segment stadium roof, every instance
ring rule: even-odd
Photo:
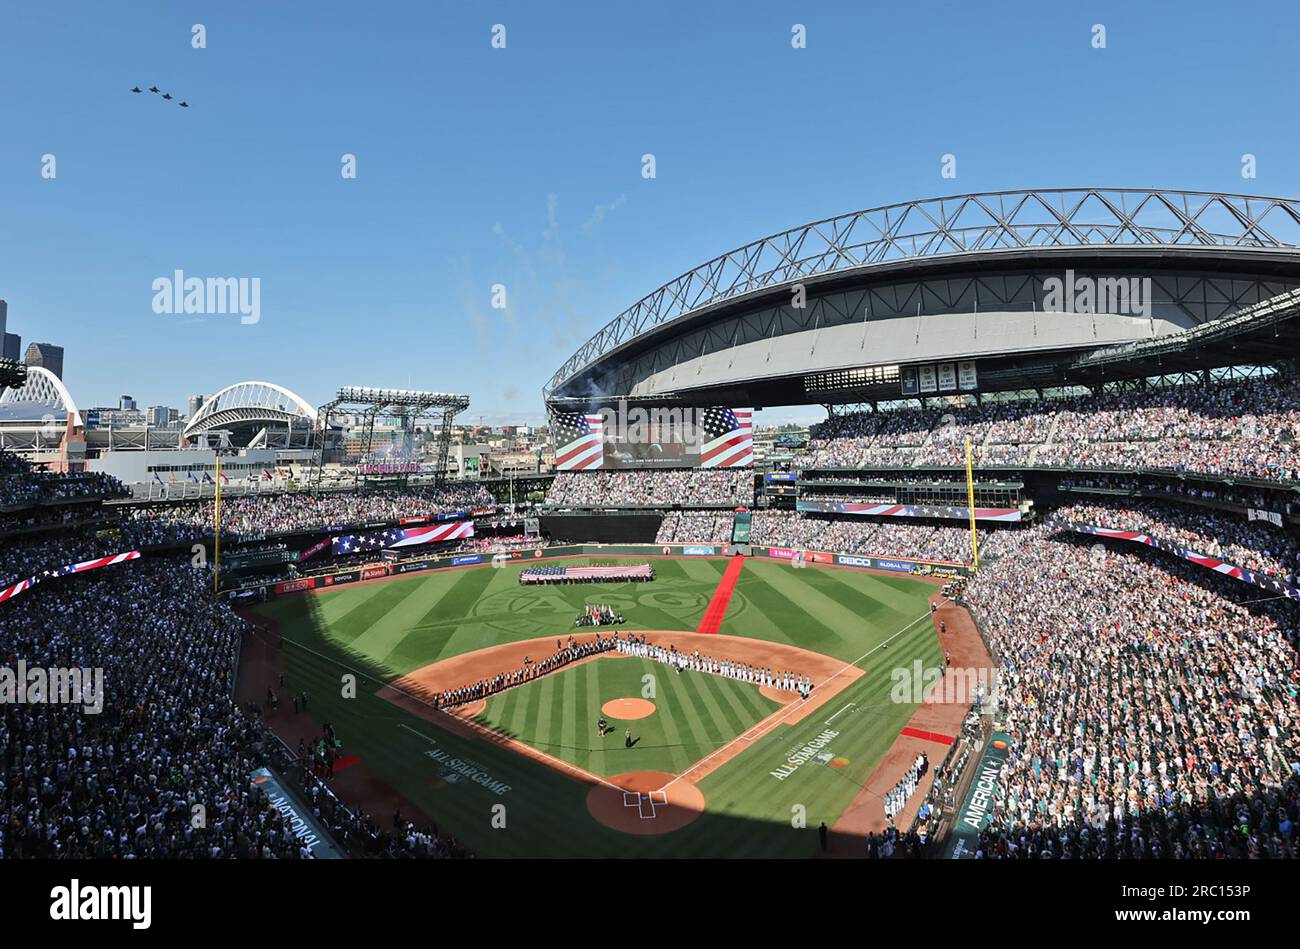
[[[557,370],[544,390],[552,404],[616,395],[689,401],[712,398],[776,404],[806,391],[804,376],[827,370],[960,358],[1060,354],[1179,334],[1300,285],[1300,202],[1284,198],[1146,189],[1065,189],[972,194],[900,203],[839,216],[771,235],[714,258],[656,289],[603,327]],[[1159,312],[1140,319],[1124,313],[1098,313],[1085,320],[1044,319],[1041,283],[1049,268],[1151,276]],[[799,284],[808,294],[805,309],[789,306]]]
[[[4,414],[4,420],[14,422],[43,421],[47,423],[53,418],[63,423],[71,414],[74,425],[81,427],[83,422],[75,401],[62,381],[51,370],[38,366],[28,366],[25,383],[17,389],[7,388],[0,392],[0,409]]]
[[[275,424],[290,425],[308,423],[314,424],[317,417],[316,409],[295,393],[280,385],[262,381],[244,381],[226,387],[209,398],[187,423],[181,437],[188,439],[198,434],[212,430]]]

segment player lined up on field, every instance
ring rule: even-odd
[[[922,778],[930,766],[927,757],[922,753],[917,756],[913,764],[896,785],[884,797],[884,809],[886,816],[891,822],[903,809],[916,791]]]
[[[755,666],[739,661],[706,656],[697,651],[690,653],[679,652],[674,644],[668,648],[648,643],[633,636],[627,640],[617,639],[617,648],[620,653],[653,660],[673,666],[680,672],[684,670],[704,672],[755,684],[798,693],[806,700],[813,687],[811,676],[790,672],[778,672],[766,667]]]
[[[508,672],[504,672],[465,686],[434,693],[428,700],[434,708],[445,709],[482,699],[558,670],[576,661],[610,651],[614,645],[614,637],[602,639],[599,634],[590,642],[578,642],[571,635],[566,645],[557,639],[555,655],[536,661],[525,655],[522,667]]]

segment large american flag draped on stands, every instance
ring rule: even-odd
[[[752,408],[724,408],[714,407],[703,410],[700,421],[704,443],[701,450],[700,467],[745,467],[753,464],[753,449]]]
[[[0,603],[30,589],[44,580],[66,576],[113,565],[124,562],[139,559],[142,554],[136,550],[65,565],[50,569],[0,590]]]
[[[382,531],[337,536],[333,538],[333,553],[339,556],[370,551],[413,546],[443,541],[463,539],[474,536],[474,522],[467,520],[430,526],[392,528]]]
[[[583,414],[561,413],[554,417],[554,442],[560,446],[556,452],[555,465],[557,470],[590,470],[603,468],[603,417],[598,414]]]

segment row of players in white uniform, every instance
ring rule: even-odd
[[[702,655],[698,651],[689,654],[640,641],[619,639],[617,649],[621,653],[648,659],[674,666],[680,671],[687,670],[704,672],[755,684],[798,693],[806,700],[813,687],[811,677],[790,672],[774,672],[768,668],[754,666],[741,662]]]
[[[888,819],[892,821],[897,814],[902,811],[907,802],[915,792],[923,775],[928,768],[928,760],[924,754],[919,754],[913,765],[894,788],[887,792],[884,799],[884,810]]]

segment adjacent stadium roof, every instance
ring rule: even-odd
[[[83,421],[75,401],[62,381],[51,370],[38,366],[28,366],[24,384],[16,389],[8,388],[0,392],[0,405],[5,419],[12,421],[25,421],[48,420],[51,416],[63,422],[70,415],[75,426],[82,427]]]
[[[291,427],[308,423],[313,426],[317,417],[316,409],[295,393],[280,385],[262,381],[244,381],[226,387],[209,398],[187,423],[181,435],[187,439],[210,430],[279,424]]]

